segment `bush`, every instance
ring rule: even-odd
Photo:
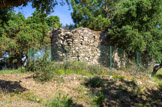
[[[17,69],[19,70],[18,71],[22,73],[23,73],[27,72],[25,67],[21,67]]]
[[[67,65],[67,70],[71,70],[75,72],[73,73],[88,75],[86,74],[91,75],[98,75],[108,73],[107,70],[104,69],[98,65],[88,65],[87,63],[83,62],[73,61],[75,62],[68,62]]]
[[[48,53],[44,55],[43,59],[38,60],[34,62],[29,63],[27,67],[26,68],[27,72],[28,71],[34,72],[35,76],[34,74],[35,79],[36,79],[42,82],[48,81],[52,79],[55,75],[56,74],[71,74],[75,73],[73,74],[89,75],[98,75],[102,74],[106,71],[108,74],[107,70],[104,70],[97,65],[88,65],[87,63],[75,61],[73,62],[69,62],[61,63],[57,62],[57,63],[53,61],[48,61],[47,59],[49,55],[48,54]]]
[[[94,102],[98,105],[102,107],[104,102],[104,98],[105,100],[103,93],[100,92],[98,96],[95,96]]]
[[[73,101],[71,97],[68,97],[68,95],[62,95],[59,93],[60,94],[51,101],[50,101],[45,105],[48,107],[70,107],[73,103]]]
[[[31,72],[29,71],[34,72],[35,70],[35,63],[33,62],[28,62],[28,64],[26,68],[26,71]]]
[[[55,75],[55,69],[53,67],[53,63],[46,61],[40,61],[36,63],[38,65],[35,65],[35,73],[34,71],[36,79],[42,82],[48,81],[52,79]]]
[[[50,54],[46,53],[43,58],[43,59],[38,60],[34,62],[28,64],[27,69],[27,71],[31,71],[34,72],[35,75],[34,76],[36,80],[43,82],[48,81],[52,79],[54,77],[55,73],[54,71],[55,71],[54,67],[55,68],[54,66],[53,68],[54,62],[48,61],[47,59],[49,55]]]
[[[101,77],[92,77],[94,78],[87,79],[85,83],[85,85],[95,88],[97,87],[101,87],[104,86],[105,82],[105,80],[100,78]]]

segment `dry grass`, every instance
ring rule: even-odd
[[[3,87],[6,89],[2,89],[0,92],[0,106],[6,105],[5,106],[9,105],[9,107],[15,107],[16,106],[15,105],[15,104],[19,104],[16,107],[17,107],[25,106],[27,103],[27,106],[34,106],[32,107],[39,106],[44,106],[47,101],[51,99],[57,94],[59,93],[68,94],[73,97],[74,101],[81,97],[80,94],[85,93],[87,89],[82,86],[84,92],[81,93],[79,92],[80,84],[84,80],[84,76],[74,75],[69,75],[63,76],[65,75],[60,76],[56,79],[50,82],[47,82],[43,84],[39,82],[37,82],[32,78],[32,74],[1,74],[0,77],[2,81],[3,79],[3,84],[7,84],[8,82],[13,82],[7,85],[9,86],[7,87]],[[4,91],[11,87],[14,83],[15,82],[17,82],[18,86],[19,87],[22,87],[22,89],[20,88],[20,91],[15,91],[9,92],[11,91]],[[78,104],[87,105],[84,101],[79,101]],[[1,81],[0,83],[0,87],[2,85]],[[21,90],[25,89],[26,90],[22,91]]]
[[[120,102],[124,101],[128,103],[130,101],[139,105],[138,101],[134,101],[139,99],[140,98],[145,99],[141,101],[143,101],[147,100],[146,97],[149,96],[150,99],[152,95],[153,96],[155,97],[152,92],[156,93],[159,92],[158,88],[156,87],[157,83],[155,82],[153,78],[151,78],[147,75],[141,73],[141,74],[136,76],[122,71],[113,71],[113,75],[112,76],[108,75],[99,76],[99,78],[103,84],[99,85],[99,87],[90,87],[85,84],[85,79],[86,81],[90,78],[95,78],[92,76],[87,76],[72,74],[57,75],[54,79],[48,82],[42,83],[38,82],[33,79],[33,74],[31,73],[25,74],[27,73],[5,74],[0,74],[0,106],[3,107],[42,107],[46,106],[47,101],[49,101],[55,97],[59,92],[63,95],[68,95],[72,98],[74,107],[76,107],[76,105],[80,107],[91,107],[95,105],[98,101],[100,104],[105,103],[101,106],[105,106],[109,105],[111,106],[114,104],[120,106]],[[142,93],[142,96],[139,96],[137,92],[126,83],[132,83],[136,85],[136,86],[140,88],[140,92],[138,93]],[[136,97],[133,96],[134,100],[132,100],[128,94],[135,94]],[[158,103],[162,105],[159,101],[155,98]],[[104,95],[103,96],[98,93],[104,93]],[[93,84],[97,83],[92,81],[91,83]],[[112,98],[108,98],[111,94]],[[147,96],[143,95],[145,93]],[[124,100],[124,99],[129,100],[127,101]],[[147,90],[151,90],[152,91],[147,91]],[[158,74],[161,75],[161,73]]]

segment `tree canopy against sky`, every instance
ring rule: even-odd
[[[72,16],[73,20],[77,27],[78,26],[82,26],[90,28],[96,30],[102,30],[106,27],[110,25],[110,18],[109,18],[112,11],[109,10],[109,7],[112,6],[113,8],[113,2],[109,0],[110,1],[106,0],[71,0],[72,7],[73,9]],[[108,5],[109,4],[110,4],[112,5]]]
[[[0,35],[0,55],[3,55],[5,51],[8,51],[10,53],[10,57],[12,57],[16,59],[20,62],[21,62],[21,59],[24,54],[27,55],[27,53],[28,49],[33,48],[39,49],[42,45],[46,45],[50,44],[50,35],[48,35],[48,31],[49,31],[53,28],[57,28],[62,26],[59,21],[59,17],[56,16],[42,17],[42,13],[38,11],[35,11],[32,16],[25,19],[24,15],[20,13],[16,14],[12,11],[11,11],[6,14],[10,17],[9,18],[8,21],[5,23],[3,27],[1,25],[0,30],[1,28]]]
[[[12,0],[12,2],[9,0],[2,0],[0,6],[0,14],[1,12],[0,21],[0,56],[2,56],[6,50],[10,53],[10,58],[15,59],[20,63],[22,62],[21,59],[23,55],[27,55],[25,56],[28,57],[27,54],[28,49],[33,48],[39,48],[44,45],[50,44],[50,38],[48,34],[48,30],[49,31],[53,28],[61,27],[62,26],[59,21],[59,17],[55,16],[46,17],[53,11],[53,10],[55,6],[59,3],[64,6],[65,1],[68,3],[68,1],[66,0],[59,1],[60,0]],[[25,17],[21,13],[15,14],[12,10],[14,6],[18,6],[23,4],[23,6],[26,6],[28,2],[31,2],[33,8],[36,8],[36,10],[30,18],[29,16],[26,20]]]
[[[17,6],[16,7],[21,5],[25,6],[30,2],[32,3],[32,7],[38,9],[36,10],[40,10],[40,11],[45,13],[48,14],[53,11],[55,6],[59,3],[62,5],[64,5],[66,1],[67,4],[69,4],[69,0],[1,0],[0,3],[0,9],[3,8],[9,7],[13,7]]]
[[[89,28],[97,30],[101,30],[106,29],[106,30],[108,34],[108,41],[110,41],[110,44],[127,50],[128,51],[133,52],[137,51],[141,52],[146,55],[153,55],[158,59],[162,58],[162,46],[161,48],[162,40],[161,30],[162,22],[162,13],[161,15],[162,7],[162,1],[160,0],[105,0],[72,0],[72,4],[74,11],[72,14],[75,23],[79,26],[89,27]],[[27,2],[32,2],[32,6],[36,8],[39,12],[43,13],[42,19],[53,10],[55,6],[59,2],[61,1],[57,0],[23,0],[26,1],[22,4],[26,5]],[[61,3],[63,4],[67,1],[68,4],[68,0],[62,0]],[[40,22],[45,24],[44,20],[40,20],[43,22]],[[6,1],[8,0],[4,0],[2,1]],[[2,28],[1,31],[3,31]],[[161,26],[159,27],[156,26]]]

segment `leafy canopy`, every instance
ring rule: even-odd
[[[34,12],[32,16],[25,19],[24,15],[20,13],[16,14],[12,11],[11,11],[6,14],[10,16],[10,17],[6,24],[4,24],[4,28],[2,25],[0,28],[1,29],[0,34],[1,32],[0,39],[0,48],[1,46],[0,50],[1,56],[6,50],[9,51],[10,55],[11,56],[17,59],[21,62],[21,59],[24,54],[27,55],[27,53],[28,49],[33,48],[33,47],[37,49],[44,45],[50,44],[50,36],[48,35],[48,31],[49,31],[53,28],[61,27],[62,26],[59,21],[59,18],[56,16],[43,17],[41,16],[45,14],[40,13],[42,12],[36,11]]]
[[[96,30],[102,30],[110,24],[110,21],[108,17],[108,14],[106,14],[107,9],[106,11],[107,5],[104,3],[107,3],[103,0],[72,0],[71,2],[73,10],[72,15],[73,20],[77,27],[82,26],[90,28]]]
[[[132,52],[138,51],[143,53],[144,56],[152,56],[157,59],[162,59],[162,31],[161,27],[156,27],[158,26],[162,26],[162,13],[161,15],[162,9],[162,1],[160,0],[120,0],[120,2],[115,6],[116,10],[114,13],[113,19],[111,21],[111,25],[108,29],[108,39],[112,45],[114,45],[118,47],[120,47],[129,51]]]
[[[49,14],[54,11],[54,7],[60,3],[62,5],[64,5],[66,2],[69,6],[69,0],[1,0],[0,3],[0,10],[7,7],[16,7],[21,5],[25,6],[29,3],[31,3],[33,8],[35,8],[43,13],[44,12],[45,14]]]

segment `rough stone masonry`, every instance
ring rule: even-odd
[[[79,61],[86,62],[89,64],[99,64],[103,65],[108,66],[110,62],[109,57],[110,57],[109,52],[110,54],[110,48],[107,41],[105,41],[105,37],[106,37],[104,33],[97,33],[87,28],[80,27],[70,31],[66,31],[63,29],[62,28],[54,29],[50,32],[51,38],[52,48],[51,46],[52,56],[52,60],[57,61],[65,61],[67,57],[68,61]],[[122,58],[118,58],[120,57],[117,52],[114,51],[113,54],[113,60],[117,62],[116,64],[119,68],[121,65],[122,59],[126,57],[122,55],[123,58]]]

